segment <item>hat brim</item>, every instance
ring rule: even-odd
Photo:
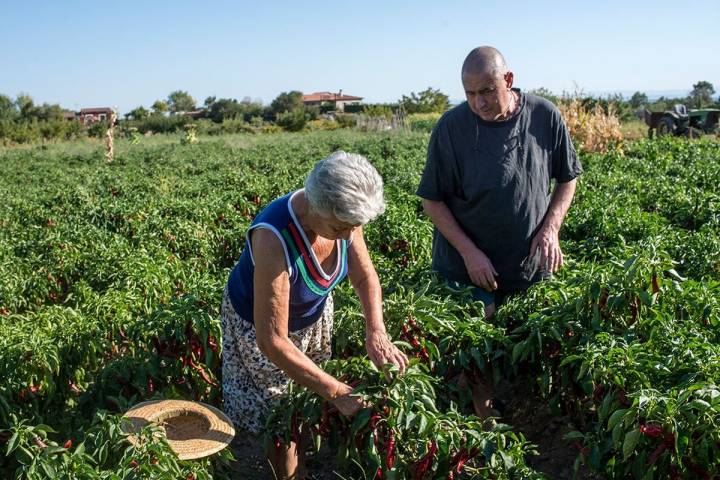
[[[165,430],[168,443],[180,460],[190,460],[205,457],[216,453],[226,447],[234,439],[235,431],[232,423],[224,413],[215,407],[203,403],[180,400],[159,400],[140,403],[128,410],[124,416],[131,421],[126,428],[130,434],[128,440],[134,445],[138,445],[139,439],[132,433],[137,433],[140,429],[149,423],[156,424]]]

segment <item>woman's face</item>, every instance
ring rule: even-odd
[[[333,240],[340,239],[349,240],[353,232],[359,225],[355,225],[344,222],[332,216],[330,217],[320,217],[316,231],[317,234],[325,238]]]

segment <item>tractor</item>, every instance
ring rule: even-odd
[[[652,112],[646,109],[644,111],[644,116],[645,122],[648,126],[648,135],[651,139],[654,135],[661,136],[667,135],[684,136],[691,138],[696,138],[703,134],[710,134],[717,133],[720,116],[720,109],[692,109],[688,110],[685,105],[679,104],[675,104],[672,110],[660,112]]]

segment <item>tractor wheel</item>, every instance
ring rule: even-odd
[[[675,134],[676,126],[674,120],[670,117],[664,117],[660,119],[657,128],[657,135],[658,137],[667,135],[671,135]]]
[[[686,137],[693,139],[701,138],[703,134],[703,130],[694,127],[690,127],[686,133]]]

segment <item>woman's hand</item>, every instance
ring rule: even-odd
[[[366,350],[371,361],[381,370],[388,363],[397,367],[401,374],[405,372],[408,362],[407,356],[394,345],[390,340],[385,331],[371,331],[366,336]]]
[[[338,410],[342,415],[350,417],[354,415],[359,410],[367,406],[363,401],[361,396],[352,394],[353,390],[348,384],[341,383],[331,402]]]

